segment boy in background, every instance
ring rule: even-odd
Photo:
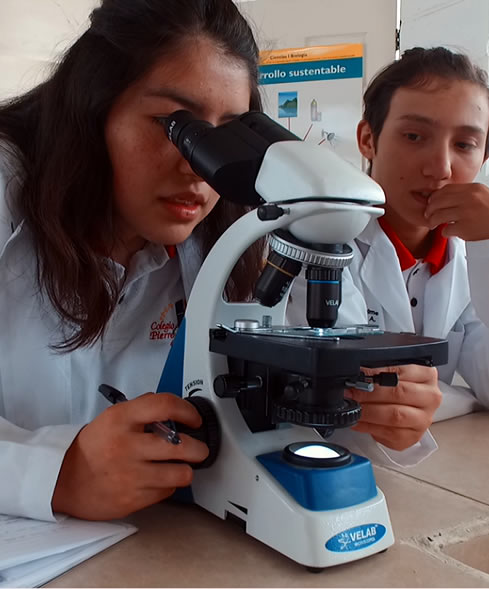
[[[364,116],[358,126],[357,137],[360,151],[369,162],[369,175],[382,186],[386,196],[385,215],[371,222],[353,244],[355,256],[349,272],[366,305],[367,320],[389,331],[401,331],[447,339],[449,343],[449,362],[438,368],[438,385],[443,394],[442,404],[433,416],[436,421],[473,411],[482,405],[489,407],[489,330],[480,318],[489,321],[488,277],[489,240],[489,190],[485,185],[472,183],[488,156],[489,96],[486,73],[464,56],[439,47],[429,49],[416,48],[406,51],[400,60],[389,65],[372,80],[364,95]],[[375,439],[387,438],[390,427],[383,418],[387,406],[384,397],[390,393],[379,386],[374,394],[353,390],[350,395],[362,404],[363,416],[356,429],[373,435]],[[398,387],[393,402],[401,423],[404,411],[422,402],[413,391]],[[456,371],[463,377],[471,389],[450,384]],[[467,260],[470,271],[470,289],[468,279]]]

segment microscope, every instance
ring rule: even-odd
[[[354,400],[344,398],[345,388],[356,387],[372,390],[375,382],[388,386],[396,386],[398,376],[387,372],[368,378],[361,368],[416,363],[436,366],[447,362],[447,342],[411,334],[388,333],[367,325],[335,327],[341,296],[341,275],[353,256],[348,243],[360,234],[371,218],[383,214],[384,193],[378,185],[365,174],[327,148],[304,142],[261,112],[249,112],[219,127],[194,118],[188,111],[177,111],[164,121],[170,139],[198,174],[224,198],[251,208],[221,235],[201,266],[157,390],[175,392],[194,404],[203,416],[205,434],[202,438],[210,447],[210,456],[195,471],[191,489],[194,502],[221,518],[240,521],[246,533],[313,571],[367,557],[386,549],[395,542],[384,495],[376,486],[371,461],[327,440],[336,429],[355,425],[362,409]],[[223,295],[228,278],[238,259],[253,242],[266,236],[268,256],[251,301],[228,302]],[[286,306],[291,283],[304,268],[307,285],[307,325],[286,325]]]

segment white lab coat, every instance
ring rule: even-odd
[[[477,314],[489,328],[489,240],[482,240],[475,242],[466,242],[469,281],[472,301]]]
[[[445,419],[473,411],[482,405],[489,408],[489,330],[476,314],[471,299],[478,302],[479,311],[489,317],[489,305],[486,286],[489,267],[489,241],[469,243],[467,248],[471,277],[470,289],[468,279],[465,242],[457,238],[450,238],[448,244],[448,257],[445,266],[437,273],[429,278],[424,291],[423,324],[422,335],[447,339],[449,343],[449,364],[438,367],[440,387],[443,393],[442,405],[435,415],[435,420]],[[372,220],[353,245],[354,259],[348,271],[367,308],[367,317],[372,316],[382,329],[393,331],[415,332],[412,309],[395,248],[376,220]],[[471,389],[451,385],[455,372],[459,373]],[[476,266],[475,252],[479,255]]]
[[[48,300],[40,296],[35,279],[35,256],[29,231],[15,211],[15,200],[19,185],[13,166],[7,166],[5,158],[0,160],[0,468],[2,481],[0,485],[0,513],[52,520],[51,500],[64,455],[81,428],[107,407],[107,402],[97,391],[99,384],[106,382],[123,390],[129,398],[156,389],[170,346],[168,339],[151,339],[155,324],[160,324],[160,334],[165,331],[164,323],[177,322],[172,304],[181,297],[187,297],[202,260],[197,231],[185,242],[178,247],[178,257],[169,260],[164,248],[151,245],[136,254],[127,270],[115,264],[115,270],[124,282],[123,296],[108,326],[104,337],[93,345],[68,354],[55,353],[48,345],[60,339],[59,321]],[[386,458],[369,436],[347,431],[338,433],[338,438],[353,450],[381,460]],[[416,462],[434,449],[433,444],[419,444],[403,453],[397,453],[399,462],[406,463]],[[361,314],[352,314],[351,321],[360,320]]]
[[[35,278],[35,258],[29,232],[15,213],[15,197],[18,191],[18,183],[5,161],[0,160],[0,471],[0,512],[52,521],[51,499],[64,455],[82,426],[90,421],[109,405],[96,388],[104,382],[120,388],[130,398],[156,389],[170,346],[169,332],[177,320],[174,303],[188,296],[202,259],[197,240],[192,238],[177,248],[179,256],[170,260],[164,247],[151,245],[134,255],[125,277],[125,269],[115,263],[115,270],[124,281],[123,296],[108,326],[104,338],[93,345],[67,354],[58,353],[47,347],[60,339],[59,321],[48,300],[40,298]]]
[[[424,294],[423,321],[422,335],[449,340],[449,364],[438,367],[439,387],[443,394],[441,405],[434,415],[434,422],[465,414],[489,406],[489,328],[489,255],[489,240],[467,243],[467,254],[470,277],[470,290],[467,269],[465,243],[457,238],[449,238],[448,259],[444,267],[427,281]],[[368,323],[371,316],[383,330],[398,332],[415,332],[411,305],[395,248],[376,220],[372,220],[363,232],[351,245],[354,255],[352,264],[343,271],[342,288],[342,302],[339,309],[337,326],[345,326]],[[382,461],[381,451],[393,462],[405,466],[412,465],[430,455],[437,446],[430,432],[426,432],[419,443],[403,452],[397,452],[362,438],[355,432],[338,430],[334,435],[337,443],[345,443],[353,451],[355,443],[364,453],[369,442],[368,456],[375,461]],[[297,280],[293,285],[288,313],[289,322],[296,324],[306,324],[305,311],[306,285],[304,280]],[[452,384],[456,371],[470,387]],[[476,313],[472,301],[486,323],[485,325]]]

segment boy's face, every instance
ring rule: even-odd
[[[369,124],[362,120],[358,129],[358,139],[360,151],[371,163],[371,175],[382,187],[386,196],[386,218],[399,233],[428,227],[424,214],[428,198],[432,192],[452,183],[469,183],[473,181],[485,159],[485,145],[489,124],[489,102],[487,92],[475,83],[436,78],[421,88],[400,87],[393,95],[390,108],[375,147]]]

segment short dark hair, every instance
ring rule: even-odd
[[[404,52],[399,60],[393,62],[380,71],[370,82],[364,94],[363,100],[364,104],[363,118],[371,128],[375,146],[389,112],[394,92],[401,87],[420,88],[428,84],[435,78],[472,82],[487,91],[489,99],[488,76],[486,72],[471,61],[467,55],[453,52],[443,47],[424,48],[415,47]],[[486,139],[486,156],[488,153],[489,135]]]
[[[147,72],[160,57],[175,55],[199,36],[207,37],[226,55],[243,63],[249,73],[251,96],[250,109],[261,110],[258,86],[258,49],[250,27],[232,0],[102,0],[102,4],[91,13],[89,29],[69,48],[49,79],[26,94],[8,101],[0,107],[0,137],[4,142],[3,149],[13,151],[22,166],[22,186],[18,200],[18,212],[33,235],[37,258],[38,281],[42,292],[46,293],[63,322],[75,328],[71,335],[55,347],[68,350],[90,344],[101,336],[116,305],[120,287],[117,277],[94,246],[94,242],[109,252],[114,238],[112,231],[112,168],[105,141],[104,129],[109,111],[121,93]],[[223,231],[247,209],[221,199],[199,228],[204,254],[208,252]],[[236,299],[248,294],[262,262],[259,244],[255,244],[244,255],[235,268],[227,288],[228,297]]]

